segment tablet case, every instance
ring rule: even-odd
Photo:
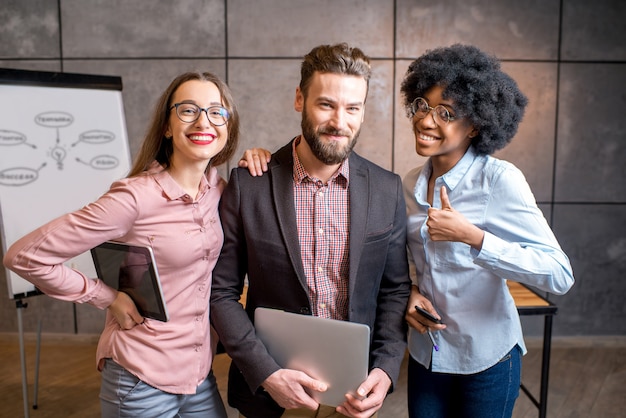
[[[166,322],[169,318],[152,249],[151,247],[111,241],[107,241],[92,249],[90,249],[98,277],[111,287],[128,294],[135,303],[139,312],[142,316]]]

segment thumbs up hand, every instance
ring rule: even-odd
[[[449,198],[447,194],[447,189],[443,185],[440,190],[440,198],[442,206],[442,210],[448,210],[453,211],[453,209],[450,203]]]
[[[429,208],[428,213],[427,225],[430,236],[433,241],[446,241],[463,242],[479,250],[481,248],[484,235],[483,231],[471,223],[459,212],[454,209],[451,204],[445,186],[442,186],[440,190],[441,209],[433,208]]]

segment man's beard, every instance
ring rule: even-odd
[[[305,110],[303,109],[301,127],[303,136],[316,158],[327,165],[334,165],[343,162],[349,155],[356,144],[360,132],[360,128],[349,141],[347,146],[334,141],[323,142],[319,139],[321,134],[334,135],[338,135],[350,137],[349,132],[341,131],[328,127],[321,130],[315,130]]]

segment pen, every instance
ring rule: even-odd
[[[439,348],[435,341],[433,336],[430,330],[431,329],[427,329],[427,333],[432,343],[435,350],[435,351],[439,351]]]
[[[415,308],[418,313],[431,321],[436,323],[440,323],[440,320],[436,318],[427,311],[423,309],[416,305]],[[435,351],[439,351],[439,348],[435,341],[433,336],[429,328],[427,326],[427,332]]]

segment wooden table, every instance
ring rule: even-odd
[[[549,301],[537,293],[526,286],[517,282],[507,281],[508,286],[517,308],[520,316],[535,315],[544,315],[544,330],[542,355],[541,378],[540,392],[538,401],[530,392],[522,382],[521,387],[522,390],[539,410],[539,418],[545,418],[547,415],[547,402],[551,345],[553,315],[557,313],[557,307]]]

